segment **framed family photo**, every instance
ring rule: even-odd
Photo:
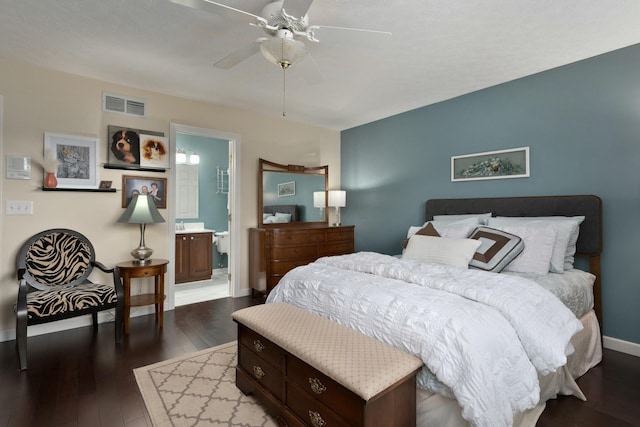
[[[98,174],[98,137],[88,137],[51,133],[46,132],[44,135],[44,143],[45,157],[49,154],[57,159],[58,163],[56,174],[58,188],[62,188],[91,189],[98,188],[99,183]]]
[[[518,148],[487,152],[455,156],[451,156],[451,182],[464,181],[515,178],[530,177],[529,151],[529,147]]]
[[[123,175],[122,180],[122,208],[126,208],[135,194],[150,194],[157,208],[161,209],[166,208],[167,194],[167,179],[165,178],[148,177]]]

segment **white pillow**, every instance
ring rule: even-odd
[[[264,218],[263,221],[264,224],[275,223],[276,223],[276,219],[275,215],[270,215],[268,216],[262,218]]]
[[[267,213],[263,213],[263,221],[265,221],[270,217],[274,215]]]
[[[524,248],[523,252],[504,268],[504,271],[510,271],[546,275],[550,270],[550,264],[556,238],[556,231],[552,224],[539,223],[517,224],[506,224],[493,227],[520,237],[524,242]]]
[[[418,231],[423,228],[429,223],[431,223],[440,236],[451,238],[466,238],[474,231],[478,224],[478,220],[475,218],[469,218],[453,222],[431,221],[426,222],[421,226],[411,226],[408,231],[407,236],[407,240]]]
[[[292,214],[288,214],[276,212],[275,215],[277,224],[278,223],[286,223],[291,222],[291,218]]]
[[[450,222],[457,221],[470,218],[476,218],[479,225],[486,225],[488,220],[492,215],[492,213],[485,213],[481,214],[470,214],[448,215],[434,215],[433,218],[434,221],[446,222]]]
[[[470,239],[458,239],[452,238],[415,235],[410,238],[403,255],[403,259],[408,259],[449,265],[467,269],[470,261],[481,244],[480,240]]]
[[[573,265],[579,231],[579,225],[584,220],[584,216],[572,217],[553,216],[551,217],[502,217],[492,218],[488,221],[490,226],[500,228],[500,224],[524,224],[544,222],[553,226],[556,231],[556,238],[550,266],[550,271],[556,273],[561,273],[566,269],[571,269]]]

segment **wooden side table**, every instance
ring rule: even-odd
[[[161,259],[152,259],[149,263],[142,264],[131,261],[124,262],[117,264],[123,284],[124,294],[124,333],[129,334],[130,318],[130,307],[143,306],[154,304],[155,308],[156,319],[160,327],[163,328],[163,321],[164,301],[165,297],[164,290],[164,275],[166,272],[166,267],[169,261]],[[130,295],[130,278],[143,278],[145,277],[154,277],[155,285],[155,289],[153,294]]]

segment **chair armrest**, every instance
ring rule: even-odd
[[[92,265],[96,267],[102,271],[106,273],[111,273],[113,278],[115,288],[118,301],[123,301],[124,297],[124,291],[118,267],[108,268],[103,264],[97,261],[93,261]]]
[[[19,268],[17,274],[19,288],[18,293],[16,304],[16,313],[19,315],[26,316],[27,308],[26,298],[27,294],[27,287],[28,285],[26,280],[24,277],[26,273],[26,269],[22,268]]]
[[[111,273],[116,269],[114,268],[108,268],[103,264],[97,261],[92,261],[92,266],[96,267],[102,271],[106,273]]]

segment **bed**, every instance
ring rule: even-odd
[[[308,310],[386,342],[422,358],[426,365],[418,375],[417,425],[460,426],[534,426],[548,400],[562,394],[586,398],[574,381],[602,359],[601,339],[600,256],[602,245],[602,206],[598,196],[567,196],[457,199],[435,199],[426,202],[426,221],[405,241],[408,245],[401,257],[366,252],[320,259],[314,263],[290,271],[269,294],[267,302],[286,302]],[[589,273],[576,269],[567,254],[571,244],[558,251],[559,243],[570,227],[566,223],[575,224],[574,249],[576,259],[588,258]],[[486,239],[496,230],[497,240],[504,239],[499,256],[485,257],[489,251],[481,249]],[[447,234],[475,222],[469,231],[476,240]],[[542,257],[548,272],[528,271],[534,260]],[[464,252],[463,260],[477,268],[460,268],[460,255]],[[503,258],[505,247],[513,257],[505,263]],[[566,282],[568,287],[556,290],[558,282]],[[545,241],[544,251],[536,239]],[[439,262],[444,253],[447,262]]]

